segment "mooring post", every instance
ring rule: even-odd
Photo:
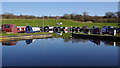
[[[116,34],[116,29],[114,29],[114,37]]]
[[[116,46],[116,42],[114,42],[114,48]]]
[[[26,31],[28,35],[28,27],[26,30]]]
[[[90,34],[90,30],[88,30],[88,34]]]
[[[71,31],[72,34],[72,25],[70,29]]]

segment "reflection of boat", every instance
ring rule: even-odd
[[[2,42],[2,45],[8,46],[12,46],[17,44],[17,41],[4,41],[6,42]]]
[[[56,34],[61,36],[62,34],[62,32],[59,32]]]
[[[118,46],[120,45],[120,42],[116,42],[106,41],[100,41],[106,45]]]
[[[72,37],[71,39],[70,37],[68,38],[64,38],[65,41],[67,39],[67,42],[69,40],[73,43],[81,42],[85,42],[83,43],[90,41],[87,39],[81,39]]]
[[[100,40],[89,40],[92,42],[98,45],[100,45]]]
[[[94,43],[98,45],[100,45],[100,43],[104,43],[106,45],[116,46],[120,46],[120,41],[111,41],[107,40],[95,39],[91,39],[80,37],[82,38],[78,37],[72,37],[72,42],[75,41],[73,42],[77,42],[77,39],[79,43],[80,41],[84,42],[81,40],[89,40]]]
[[[72,33],[72,37],[84,39],[91,39],[96,40],[109,41],[116,42],[120,42],[120,37],[114,36],[109,36],[97,35],[84,34],[80,34]]]
[[[34,43],[33,42],[37,39],[27,39],[29,40],[25,40],[26,44]]]

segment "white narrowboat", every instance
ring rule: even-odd
[[[53,31],[54,27],[52,26],[50,27],[49,28],[49,33],[53,33]]]
[[[40,27],[32,27],[32,30],[35,32],[40,32]]]
[[[25,30],[26,26],[17,26],[17,30],[20,34],[20,32],[25,32]]]

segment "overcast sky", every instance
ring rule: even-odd
[[[7,2],[119,2],[120,0],[0,0],[0,1]]]

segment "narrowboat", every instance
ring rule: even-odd
[[[72,30],[73,31],[77,31],[77,27],[73,27]]]
[[[93,29],[93,34],[100,34],[101,32],[101,28],[97,28]]]
[[[2,26],[2,30],[3,32],[12,33],[18,33],[17,28],[18,27],[14,24],[3,24]]]
[[[26,26],[17,26],[17,29],[18,33],[24,33],[25,31]]]
[[[87,26],[82,26],[83,33],[88,33],[89,31],[89,27]]]
[[[49,32],[49,26],[45,26],[44,28],[44,32]]]
[[[40,32],[40,27],[32,27],[32,30],[35,32]]]
[[[25,28],[26,33],[34,33],[34,32],[31,26],[26,26],[26,30]]]
[[[53,31],[54,27],[52,26],[50,27],[49,28],[49,33],[53,33]]]
[[[70,31],[69,27],[63,27],[63,33],[68,33]]]

